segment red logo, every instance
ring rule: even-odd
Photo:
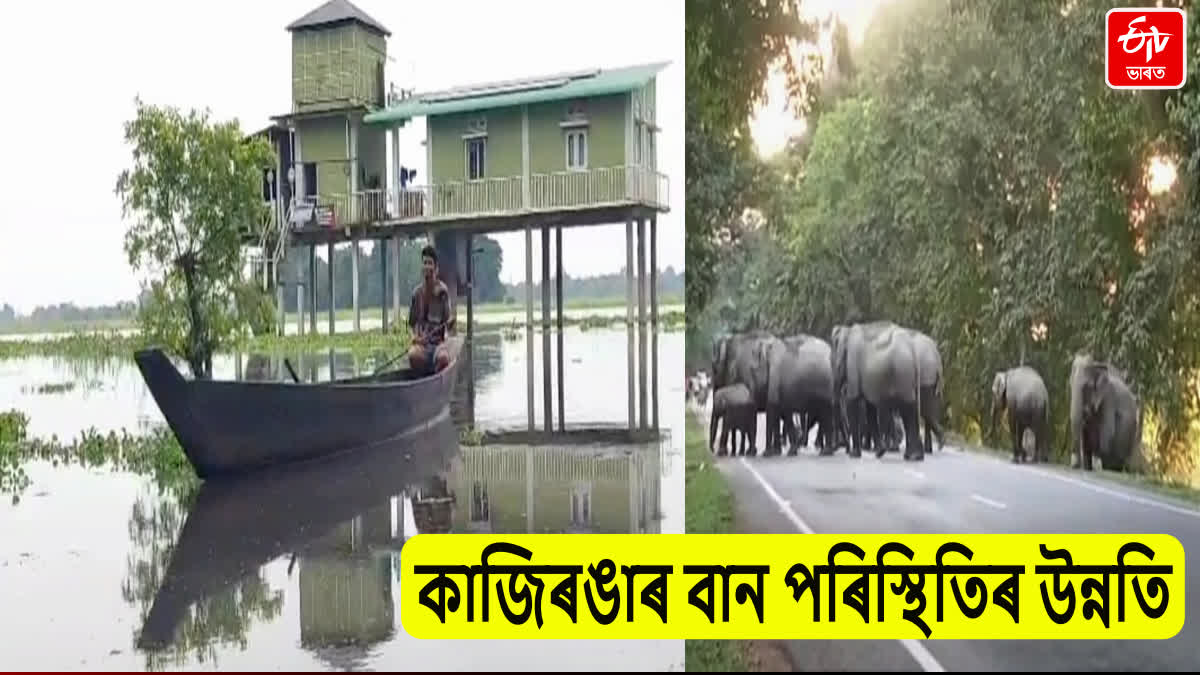
[[[1184,10],[1172,8],[1115,8],[1107,11],[1105,30],[1105,74],[1107,86],[1114,89],[1177,89],[1183,87],[1187,79],[1187,22]]]

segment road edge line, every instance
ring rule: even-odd
[[[741,465],[750,472],[766,493],[775,503],[777,507],[792,523],[797,529],[806,534],[815,534],[815,531],[796,514],[794,510],[750,463],[746,457],[739,457]],[[901,645],[925,672],[945,672],[944,668],[930,652],[919,641],[912,639],[897,639]]]
[[[1069,476],[1035,466],[1023,465],[1015,465],[1010,462],[960,448],[956,448],[952,451],[962,456],[992,462],[1016,471],[1024,471],[1063,482],[1145,506],[1155,507],[1172,512],[1200,519],[1200,509],[1188,507],[1118,489],[1099,484],[1091,480]],[[1134,487],[1129,489],[1143,492]]]

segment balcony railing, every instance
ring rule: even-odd
[[[292,219],[294,226],[314,226],[343,227],[349,225],[418,222],[455,218],[506,215],[636,204],[664,210],[668,206],[669,181],[666,175],[645,167],[621,166],[615,167],[531,175],[527,183],[521,176],[440,183],[428,186],[410,186],[398,192],[380,189],[360,191],[351,195],[339,194],[308,198],[304,204],[310,208],[293,208],[301,217]]]

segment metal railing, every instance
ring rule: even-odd
[[[443,182],[431,185],[406,187],[397,194],[394,190],[377,189],[360,191],[350,194],[332,194],[300,199],[307,206],[315,206],[331,217],[328,223],[307,222],[302,225],[324,224],[333,227],[392,221],[417,221],[461,217],[503,215],[626,204],[641,204],[655,208],[668,208],[669,180],[667,176],[650,168],[637,166],[619,166],[586,170],[566,171],[531,175],[527,183],[522,176]],[[286,223],[292,220],[290,207]]]

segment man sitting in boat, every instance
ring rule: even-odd
[[[445,348],[446,331],[454,324],[454,310],[448,288],[437,276],[438,265],[436,248],[428,244],[421,251],[423,279],[413,290],[410,307],[409,326],[413,337],[408,356],[413,372],[425,374],[442,370],[449,365],[449,356]]]

